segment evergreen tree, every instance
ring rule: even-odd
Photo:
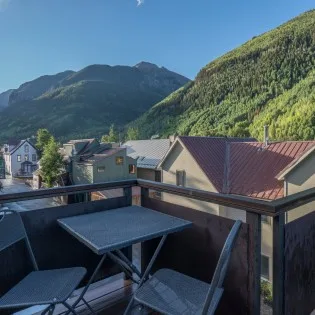
[[[109,132],[109,134],[105,135],[102,136],[101,141],[102,142],[118,142],[119,140],[119,134],[113,123],[110,127]]]
[[[129,127],[127,131],[126,140],[139,140],[140,136],[139,129],[134,127]]]
[[[37,139],[36,146],[39,151],[39,155],[42,156],[43,153],[46,145],[47,145],[52,137],[52,136],[47,129],[39,129],[37,132]]]
[[[40,162],[40,172],[43,178],[43,180],[47,185],[48,187],[52,187],[58,178],[61,172],[64,165],[62,156],[59,152],[59,148],[58,144],[55,140],[54,137],[51,137],[48,143],[44,148],[43,155]]]

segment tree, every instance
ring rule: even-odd
[[[41,159],[40,162],[40,172],[44,182],[46,183],[48,187],[52,187],[58,178],[58,177],[62,171],[62,169],[64,165],[62,156],[59,152],[59,146],[57,142],[55,141],[54,137],[51,137],[48,143],[44,148],[43,154]]]
[[[113,124],[110,126],[109,133],[108,135],[103,135],[101,139],[101,142],[118,142],[119,140],[119,135],[117,130],[116,129],[114,124]]]
[[[52,136],[47,129],[39,129],[37,132],[37,139],[36,146],[39,151],[39,155],[42,156],[43,153],[46,145],[47,145],[52,137]]]
[[[127,131],[126,139],[129,140],[138,140],[140,137],[139,129],[134,127],[129,127]]]

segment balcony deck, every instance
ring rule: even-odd
[[[77,194],[85,194],[84,201],[66,205],[20,212],[40,267],[42,270],[76,266],[85,266],[89,276],[100,259],[87,248],[71,237],[57,225],[57,220],[66,217],[125,207],[132,204],[132,187],[141,188],[141,206],[194,222],[192,228],[169,237],[155,263],[152,272],[164,268],[171,268],[198,279],[208,282],[211,278],[224,243],[235,219],[227,218],[217,214],[212,214],[182,205],[168,202],[151,194],[156,192],[169,194],[243,210],[246,214],[234,249],[234,253],[224,285],[226,290],[217,310],[217,314],[255,314],[271,315],[271,310],[261,303],[260,289],[261,279],[261,215],[269,216],[272,220],[273,256],[273,315],[311,314],[315,307],[314,296],[315,277],[313,271],[315,267],[315,210],[291,222],[285,222],[285,213],[302,205],[314,202],[315,196],[315,188],[272,202],[265,202],[248,198],[214,193],[141,180],[124,181],[64,187],[17,193],[0,194],[0,205],[22,201],[31,202],[38,199]],[[118,315],[123,313],[136,287],[129,280],[125,280],[119,268],[109,260],[105,262],[85,297],[98,314]],[[30,270],[22,243],[18,243],[0,255],[0,274],[0,295],[10,288]],[[137,264],[140,259],[130,254],[141,253],[141,267],[146,266],[156,247],[156,240],[142,242],[141,248],[135,250],[130,247],[124,249],[129,257]],[[88,197],[91,192],[118,188],[123,189],[123,196],[103,200],[91,201]],[[158,314],[134,305],[131,315]],[[84,315],[89,313],[84,305],[78,305],[76,309],[78,313]],[[26,310],[16,313],[20,315],[40,314],[38,307],[36,311]],[[55,309],[54,315],[63,315],[66,311],[60,306]],[[71,303],[80,294],[80,289],[75,291]]]

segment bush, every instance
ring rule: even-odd
[[[261,294],[263,298],[264,303],[271,306],[273,301],[272,292],[272,287],[271,283],[265,280],[262,280],[261,283]]]

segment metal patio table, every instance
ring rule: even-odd
[[[125,273],[129,275],[132,280],[138,283],[138,290],[148,278],[153,265],[168,235],[192,226],[191,222],[139,206],[129,206],[120,208],[71,217],[59,219],[58,224],[73,236],[92,250],[93,252],[102,257],[86,286],[73,306],[74,307],[81,301],[104,261],[107,256],[121,267]],[[158,237],[162,237],[145,271],[142,274],[121,250],[128,246],[153,239]],[[126,315],[131,308],[133,301],[132,297],[125,312]],[[141,279],[138,281],[133,278],[133,272]]]

